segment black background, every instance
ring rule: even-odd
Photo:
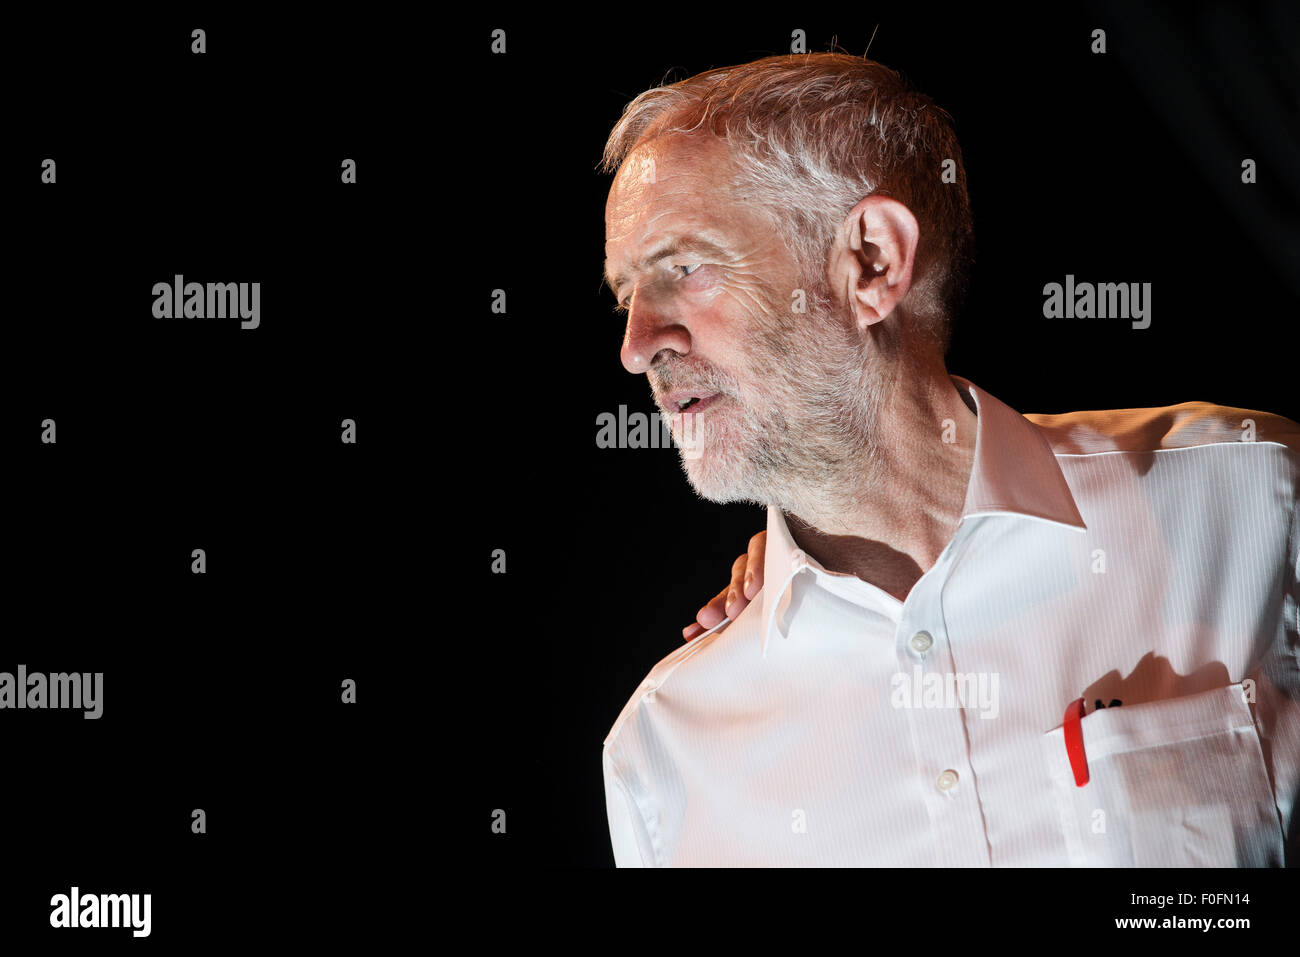
[[[409,892],[413,843],[426,826],[422,725],[435,690],[423,668],[430,624],[416,594],[428,579],[427,512],[420,496],[430,444],[420,376],[430,314],[418,220],[428,208],[426,142],[416,135],[418,50],[396,20],[283,22],[174,12],[169,16],[53,16],[6,24],[5,316],[2,352],[6,494],[5,622],[0,671],[102,672],[103,717],[91,721],[72,711],[1,711],[0,951],[32,934],[43,947],[161,947],[166,953],[253,940],[379,941],[391,926],[389,901]],[[236,319],[154,319],[152,287],[179,274],[188,282],[261,282],[261,326],[245,331]],[[51,930],[50,897],[75,885],[84,893],[152,893],[152,936],[135,940],[128,930]],[[42,419],[57,420],[57,445],[40,443]],[[343,158],[357,161],[357,185],[340,183]],[[57,184],[40,183],[41,161],[57,160]],[[207,30],[207,54],[190,53],[194,27]],[[356,420],[357,444],[340,442],[342,419]],[[193,548],[206,550],[207,574],[191,574]],[[192,809],[207,812],[207,834],[191,833]],[[357,681],[357,704],[341,703],[343,679]]]

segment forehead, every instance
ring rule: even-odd
[[[724,142],[714,136],[693,136],[671,135],[656,137],[640,144],[628,154],[615,176],[609,195],[606,210],[607,226],[613,216],[624,215],[631,209],[664,200],[671,200],[683,191],[725,187],[733,170],[729,152]]]
[[[611,276],[631,266],[648,245],[670,238],[696,238],[721,244],[743,213],[724,200],[729,193],[733,168],[726,145],[716,137],[664,137],[645,142],[630,152],[613,180],[605,210],[607,274]]]

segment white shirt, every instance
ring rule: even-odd
[[[603,751],[607,813],[618,866],[1278,866],[1300,787],[1300,426],[1280,416],[1195,402],[1164,408],[1022,416],[966,380],[952,377],[977,404],[977,445],[961,520],[951,541],[902,602],[854,576],[829,572],[796,545],[779,510],[769,508],[764,589],[733,621],[679,648],[656,665],[614,722]],[[1066,745],[1067,734],[1077,734],[1089,778],[1080,787]],[[1064,716],[1079,698],[1086,712],[1071,731]]]

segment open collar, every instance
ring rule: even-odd
[[[1051,446],[1036,426],[1022,415],[964,378],[950,375],[955,386],[970,396],[975,404],[977,420],[976,439],[972,469],[960,521],[975,515],[1014,514],[1082,530],[1086,527]],[[777,627],[778,635],[786,636],[773,622],[778,608],[794,577],[806,568],[825,570],[796,544],[780,509],[769,505],[762,596],[762,651],[765,656],[770,629]]]

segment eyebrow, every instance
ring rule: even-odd
[[[668,239],[652,252],[638,260],[631,268],[632,272],[644,271],[664,259],[686,252],[702,252],[717,255],[725,255],[726,251],[720,245],[700,237],[687,236]],[[629,276],[623,272],[611,277],[608,273],[609,265],[607,261],[605,269],[607,286],[617,296],[618,289],[628,280]]]

